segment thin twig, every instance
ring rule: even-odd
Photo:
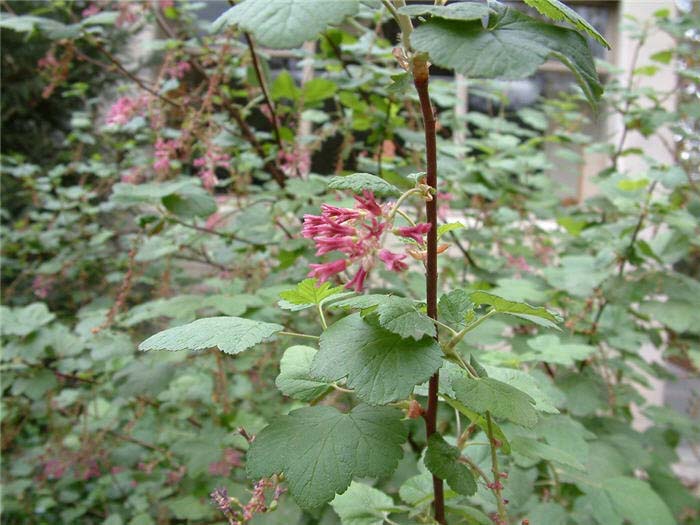
[[[267,85],[258,61],[257,54],[252,37],[247,31],[243,33],[247,43],[258,82],[261,88],[265,102],[269,110],[275,137],[278,147],[282,150],[283,146],[280,133],[278,119]]]

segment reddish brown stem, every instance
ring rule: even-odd
[[[436,141],[436,124],[432,106],[429,95],[429,76],[428,65],[426,61],[416,57],[413,64],[414,84],[419,97],[425,131],[426,151],[426,182],[433,190],[432,200],[426,201],[426,210],[427,220],[432,226],[427,235],[426,282],[427,315],[436,321],[438,317],[437,306],[437,283],[438,279],[437,258],[437,164]],[[428,407],[425,417],[427,438],[436,432],[438,400],[439,371],[431,377],[429,384]],[[434,503],[434,515],[436,522],[445,525],[444,494],[443,480],[433,475]],[[435,338],[437,339],[437,329]]]
[[[277,114],[267,87],[266,81],[265,79],[257,57],[257,53],[252,38],[248,32],[243,32],[250,51],[252,61],[257,78],[264,97],[265,103],[269,110],[275,138],[278,147],[282,150],[283,146],[280,133]]]

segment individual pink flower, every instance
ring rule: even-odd
[[[424,235],[430,231],[431,227],[431,223],[419,223],[414,226],[402,227],[397,228],[395,231],[398,235],[412,239],[419,244],[422,245],[425,243]]]
[[[311,271],[309,272],[309,276],[317,278],[321,282],[325,282],[333,276],[343,271],[347,268],[347,261],[343,259],[320,264],[310,264]]]
[[[408,267],[408,265],[402,261],[407,257],[405,254],[397,254],[390,251],[386,249],[382,249],[379,253],[379,257],[385,264],[387,270],[398,272],[406,270]]]
[[[363,190],[363,197],[357,196],[354,197],[357,202],[357,207],[365,210],[369,212],[374,216],[377,217],[381,216],[383,212],[382,208],[376,201],[373,193],[367,190]]]
[[[352,289],[356,292],[362,291],[364,286],[364,282],[368,274],[368,272],[365,268],[361,266],[353,278],[350,282],[346,284],[346,288]]]

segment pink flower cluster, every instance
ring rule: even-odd
[[[532,271],[532,267],[527,263],[526,259],[522,256],[515,257],[511,254],[506,254],[507,260],[506,266],[516,269],[516,276],[519,277],[521,272],[525,272],[528,273]]]
[[[309,276],[314,277],[323,282],[340,273],[357,263],[359,266],[353,278],[346,284],[346,288],[361,292],[369,272],[375,266],[375,255],[379,258],[389,271],[400,272],[407,269],[407,265],[404,261],[406,255],[393,252],[382,247],[384,234],[391,225],[387,221],[387,206],[380,205],[370,191],[364,191],[362,196],[355,196],[356,203],[353,209],[341,208],[325,204],[321,206],[322,212],[320,216],[308,214],[304,216],[303,237],[314,239],[316,247],[316,255],[321,256],[334,251],[342,253],[345,257],[330,262],[310,265]],[[399,228],[395,231],[398,235],[410,238],[422,245],[423,236],[430,228],[430,224],[419,224],[411,227]]]
[[[119,15],[115,23],[117,27],[123,27],[132,24],[138,20],[138,12],[143,9],[143,6],[136,2],[129,2],[119,1],[114,3],[119,12]],[[84,19],[99,14],[104,9],[110,9],[110,2],[105,0],[101,0],[96,2],[91,2],[87,8],[83,9],[81,15]]]
[[[95,3],[91,3],[90,5],[81,12],[81,14],[83,18],[87,18],[91,16],[93,16],[101,12],[101,8],[97,5]]]
[[[155,160],[153,166],[154,170],[159,174],[166,174],[170,168],[170,161],[175,155],[176,151],[179,146],[179,142],[175,140],[165,140],[161,138],[158,138],[155,144],[155,153],[154,151]]]
[[[142,110],[145,100],[143,97],[135,98],[131,98],[126,96],[124,97],[120,97],[109,109],[106,119],[107,124],[123,125],[127,123]]]
[[[221,152],[217,147],[210,147],[203,157],[196,158],[193,163],[199,170],[199,176],[203,184],[206,189],[211,189],[215,187],[218,181],[215,171],[216,167],[228,168],[231,159],[229,154]]]
[[[217,487],[210,495],[212,503],[222,512],[231,525],[243,525],[253,519],[256,514],[261,514],[267,512],[269,508],[274,508],[282,494],[284,493],[284,489],[275,481],[263,478],[255,483],[250,500],[244,506],[229,496],[227,489],[224,487]],[[274,488],[271,504],[268,506],[266,501],[265,490]],[[234,501],[240,506],[240,510],[234,510],[232,504]]]
[[[184,78],[185,74],[191,70],[191,65],[186,61],[180,61],[173,66],[167,69],[167,74],[175,78],[180,79]]]
[[[237,468],[242,466],[241,462],[242,454],[237,450],[230,448],[226,448],[223,453],[222,460],[209,464],[208,469],[209,474],[216,476],[227,477],[229,476],[233,468]]]
[[[32,290],[34,294],[38,297],[42,299],[46,299],[51,292],[56,281],[56,278],[53,276],[37,275],[34,279],[32,283]]]
[[[279,150],[278,157],[280,168],[287,176],[299,176],[304,177],[310,173],[311,167],[311,158],[310,153],[306,150],[297,148],[290,152]]]
[[[127,184],[139,184],[142,180],[143,176],[143,172],[142,168],[138,167],[132,167],[122,174],[120,178],[120,182]]]

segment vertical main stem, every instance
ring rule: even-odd
[[[493,486],[493,491],[497,501],[498,518],[497,525],[506,525],[508,521],[506,507],[502,495],[501,477],[498,464],[497,449],[497,444],[494,437],[492,420],[490,412],[486,411],[487,431],[489,441],[492,465],[492,472],[494,477]]]
[[[431,224],[431,228],[427,235],[426,284],[427,315],[437,321],[437,282],[438,278],[437,257],[437,173],[436,128],[435,119],[429,95],[429,74],[427,61],[423,58],[416,56],[413,61],[413,70],[414,84],[419,97],[425,131],[426,153],[426,182],[433,190],[432,200],[426,201],[426,209],[427,221]],[[431,377],[429,384],[428,407],[425,417],[427,438],[436,432],[438,401],[439,371]],[[436,522],[445,525],[444,492],[443,480],[433,475],[434,503],[434,515]]]

